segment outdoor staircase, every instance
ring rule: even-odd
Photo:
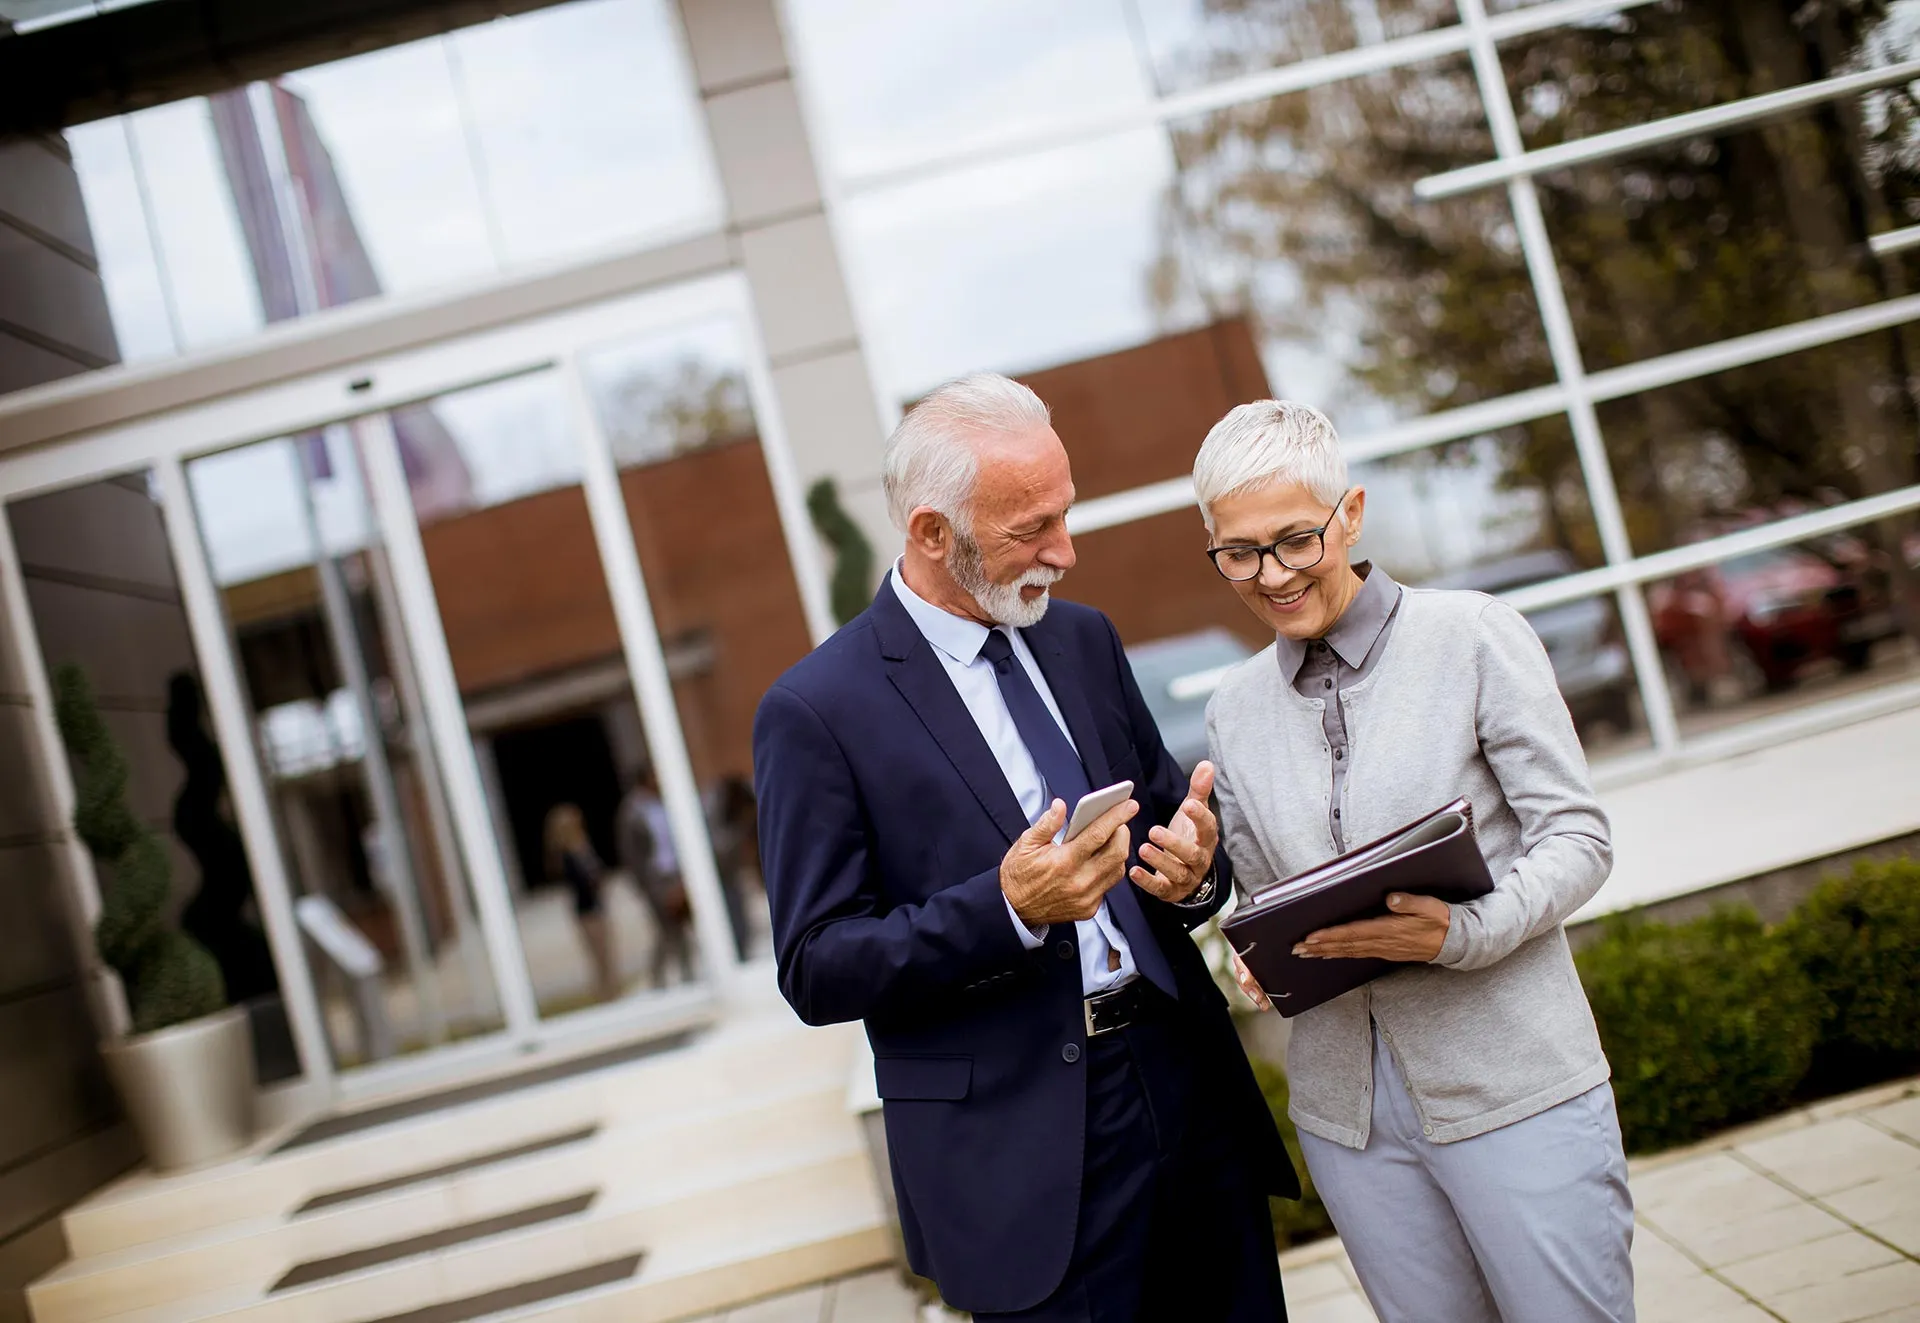
[[[136,1172],[64,1215],[71,1260],[28,1289],[35,1323],[189,1323],[458,1323],[467,1319],[660,1321],[688,1318],[889,1262],[893,1239],[859,1127],[846,1102],[858,1028],[806,1029],[777,1003],[736,1014],[682,1047],[633,1061],[354,1128],[338,1125],[266,1138],[242,1159],[169,1178]]]

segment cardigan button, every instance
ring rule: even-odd
[[[1074,1064],[1080,1059],[1081,1049],[1077,1044],[1069,1043],[1061,1048],[1061,1057],[1066,1064]]]
[[[1073,941],[1063,940],[1056,944],[1056,953],[1062,961],[1072,961],[1075,957],[1076,951]]]

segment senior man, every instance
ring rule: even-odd
[[[1203,763],[1189,781],[1165,750],[1107,617],[1087,607],[1050,600],[1050,588],[1076,563],[1065,520],[1074,495],[1068,458],[1043,403],[1022,384],[984,373],[941,386],[906,416],[886,446],[885,491],[906,548],[868,610],[786,674],[762,699],[754,739],[763,856],[783,994],[808,1024],[864,1019],[872,1047],[909,1260],[955,1305],[983,1320],[1284,1320],[1267,1194],[1298,1195],[1297,1181],[1218,992],[1188,933],[1222,905],[1232,885],[1209,800],[1213,768]],[[1136,792],[1068,843],[1058,839],[1080,794],[1126,779]]]

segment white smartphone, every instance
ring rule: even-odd
[[[1061,841],[1070,841],[1102,816],[1131,797],[1134,785],[1130,779],[1100,789],[1091,791],[1079,800],[1072,812]]]

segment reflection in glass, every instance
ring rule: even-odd
[[[70,128],[64,136],[73,156],[122,363],[129,363],[173,356],[180,350],[161,267],[148,226],[132,152],[132,116]]]
[[[447,59],[461,88],[500,263],[506,267],[718,225],[722,203],[690,70],[680,48],[672,6],[661,0],[576,0],[567,4],[458,31],[447,39]]]
[[[1416,34],[1460,21],[1454,0],[1297,0],[1283,4],[1221,4],[1203,0],[1122,0],[1135,6],[1161,92],[1176,91]]]
[[[988,142],[1146,103],[1151,93],[1121,0],[1051,0],[1043,5],[1014,0],[924,0],[907,6],[890,0],[799,0],[787,7],[791,36],[806,72],[817,140],[829,172],[840,177],[895,168]]]
[[[1603,404],[1598,412],[1634,549],[1644,554],[1855,499],[1901,489],[1920,481],[1919,424],[1911,390],[1909,337],[1903,330],[1877,333]],[[1887,555],[1920,532],[1920,518],[1909,512],[1861,532]],[[1902,596],[1920,603],[1910,577]]]
[[[1741,556],[1648,585],[1647,601],[1684,733],[1696,733],[1815,701],[1843,696],[1920,673],[1920,655],[1897,598],[1900,575],[1920,567],[1920,539],[1910,540],[1899,556],[1875,544],[1862,528]]]
[[[168,918],[207,949],[219,966],[229,1000],[249,1011],[258,1078],[267,1084],[300,1074],[277,972],[261,923],[253,875],[228,799],[226,763],[214,737],[159,504],[142,472],[17,501],[5,510],[19,554],[29,607],[48,671],[72,664],[83,673],[128,769],[127,803],[160,837],[172,870]]]
[[[1162,257],[1164,200],[1175,178],[1166,135],[1151,129],[1126,132],[1088,144],[1001,162],[850,198],[839,213],[849,240],[843,248],[871,335],[867,343],[878,377],[902,399],[915,398],[943,380],[980,368],[1028,372],[1150,340],[1157,334],[1206,320],[1180,270],[1155,274]]]
[[[1663,145],[1539,178],[1542,204],[1587,366],[1614,366],[1871,303],[1910,291],[1920,268],[1912,256],[1876,257],[1866,240],[1920,219],[1920,177],[1911,148],[1912,99],[1898,87],[1815,107],[1788,118]],[[1502,45],[1502,56],[1528,147],[1540,148],[1909,57],[1914,50],[1912,25],[1870,21],[1870,7],[1841,7],[1818,20],[1819,36],[1782,6],[1646,5],[1599,23],[1562,27]]]
[[[681,871],[690,843],[677,839],[663,813],[651,817],[633,804],[636,782],[650,776],[645,731],[637,707],[582,485],[582,455],[560,376],[547,371],[452,393],[388,415],[407,470],[428,569],[502,854],[515,890],[514,914],[538,1006],[546,1016],[697,978]],[[465,476],[429,482],[419,438],[437,441],[440,464]]]
[[[1427,174],[1491,158],[1494,150],[1469,62],[1450,58],[1230,109],[1177,123],[1172,130],[1181,181],[1168,202],[1157,270],[1197,272],[1207,307],[1247,307],[1258,320],[1269,377],[1276,392],[1325,407],[1351,439],[1396,418],[1455,407],[1547,383],[1553,378],[1550,357],[1505,193],[1497,189],[1437,204],[1416,201],[1411,186]],[[1155,289],[1181,287],[1162,277]]]
[[[268,790],[295,885],[294,907],[317,982],[327,1036],[337,1065],[353,1066],[495,1029],[502,1023],[498,997],[422,713],[418,686],[399,624],[386,552],[375,529],[351,429],[333,426],[322,433],[266,441],[192,461],[187,476],[263,751]]]
[[[1368,518],[1361,549],[1404,583],[1504,595],[1594,567],[1603,559],[1566,418],[1557,417],[1493,434],[1353,467],[1353,481],[1369,490]],[[1611,755],[1647,742],[1636,680],[1613,599],[1603,595],[1527,613],[1546,649],[1562,693],[1591,759]]]
[[[597,348],[580,361],[599,423],[613,445],[627,511],[666,656],[680,723],[703,805],[736,953],[748,959],[770,950],[769,924],[759,871],[752,778],[752,722],[760,695],[812,646],[747,390],[746,345],[735,322],[719,318]],[[681,862],[633,843],[627,849],[660,914],[686,913]],[[657,840],[665,814],[649,773],[638,758],[626,765],[630,787],[621,822],[648,825]]]
[[[103,231],[102,270],[118,333],[131,356],[154,357],[232,342],[262,325],[377,296],[484,278],[525,263],[653,240],[718,223],[721,202],[689,72],[666,0],[583,0],[365,54],[69,131],[92,222]]]

